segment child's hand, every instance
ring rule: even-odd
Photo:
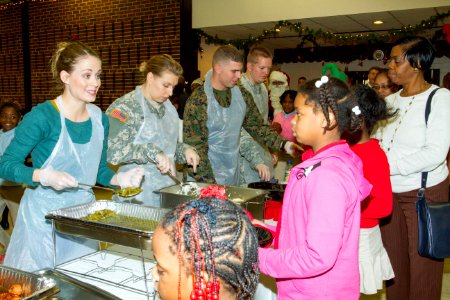
[[[273,130],[279,134],[281,134],[282,130],[281,124],[276,122],[273,122],[272,125]]]

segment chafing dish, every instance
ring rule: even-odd
[[[11,268],[0,266],[0,278],[1,286],[0,288],[1,292],[6,292],[11,285],[16,284],[20,284],[22,288],[23,292],[20,299],[24,300],[27,299],[42,299],[53,295],[59,292],[59,291],[54,280],[43,276]]]
[[[264,205],[265,201],[265,197],[268,192],[264,190],[233,186],[225,186],[225,188],[228,199],[238,204],[251,213],[254,218],[261,219],[263,218]],[[194,194],[183,194],[181,190],[183,188],[179,185],[174,185],[159,190],[157,193],[160,193],[160,203],[162,208],[171,208],[175,207],[179,204],[198,197]],[[206,187],[210,185],[205,183],[194,183],[200,188]]]
[[[49,212],[46,216],[46,219],[52,220],[57,231],[64,233],[122,245],[142,249],[151,249],[151,242],[154,230],[157,224],[163,217],[168,210],[154,207],[149,207],[135,204],[115,202],[108,200],[100,200],[90,203],[61,209]],[[138,229],[131,226],[119,226],[84,220],[82,218],[97,211],[107,209],[116,212],[119,216],[130,217],[154,221],[154,227],[147,230]]]

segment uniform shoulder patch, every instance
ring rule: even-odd
[[[127,115],[118,109],[115,109],[111,111],[110,116],[117,119],[122,122],[125,123],[127,121],[128,117],[128,115]]]

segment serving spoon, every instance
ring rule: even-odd
[[[117,188],[118,189],[108,187],[104,187],[95,185],[91,185],[83,183],[79,183],[79,185],[84,186],[106,190],[111,191],[118,196],[128,198],[126,197],[131,197],[135,196],[139,194],[143,191],[141,188],[137,187]]]

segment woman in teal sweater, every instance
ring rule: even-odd
[[[52,58],[52,72],[54,78],[63,91],[57,98],[38,105],[25,117],[16,130],[16,134],[0,161],[0,177],[16,182],[26,183],[28,186],[21,201],[17,220],[5,258],[4,265],[27,271],[34,271],[45,268],[52,268],[54,255],[58,264],[96,250],[96,242],[74,237],[57,234],[56,243],[56,254],[53,250],[52,228],[50,223],[44,219],[48,211],[90,202],[95,200],[92,190],[79,187],[78,183],[94,184],[98,182],[106,186],[117,185],[122,187],[139,186],[144,172],[139,168],[116,174],[106,165],[106,146],[108,127],[107,119],[100,109],[93,104],[100,84],[101,62],[97,54],[89,47],[79,42],[60,43]],[[24,166],[25,157],[31,153],[34,167]]]

